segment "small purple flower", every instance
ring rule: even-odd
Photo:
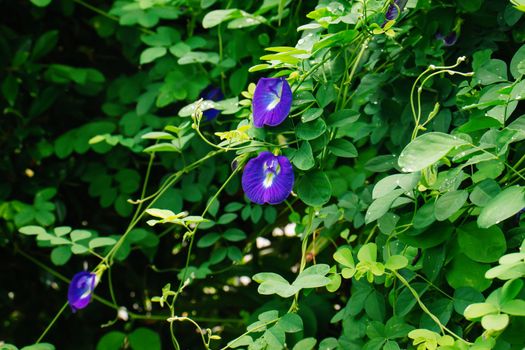
[[[292,92],[289,84],[285,78],[281,77],[282,78],[261,78],[258,82],[253,97],[253,116],[254,126],[259,128],[265,125],[272,126],[276,126],[283,122],[290,112],[292,101]]]
[[[387,10],[385,17],[387,21],[396,20],[399,15],[399,12],[403,10],[407,2],[407,0],[394,0],[390,5]]]
[[[204,100],[208,100],[215,101],[215,102],[220,101],[224,99],[224,96],[220,88],[213,87],[212,84],[205,89],[201,92],[200,97],[204,99]],[[214,119],[219,115],[220,111],[216,109],[210,109],[203,111],[203,117],[204,115],[206,121],[208,121]]]
[[[73,311],[76,312],[77,310],[85,308],[89,303],[91,301],[92,293],[95,287],[96,278],[96,274],[89,272],[83,271],[74,275],[70,283],[68,291],[68,301]]]
[[[445,37],[444,35],[438,32],[435,37],[436,37],[437,40],[441,40],[442,41],[444,46],[448,47],[453,45],[456,43],[457,39],[457,34],[454,30],[447,35]]]
[[[270,204],[278,204],[284,201],[288,197],[292,190],[294,182],[294,175],[292,165],[286,156],[275,156],[270,152],[266,151],[260,153],[257,157],[249,160],[243,172],[242,179],[242,186],[245,193],[252,202],[259,204],[269,203]]]

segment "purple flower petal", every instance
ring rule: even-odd
[[[284,201],[288,197],[292,190],[294,182],[294,175],[292,165],[286,156],[276,156],[266,151],[261,153],[255,158],[251,159],[247,164],[243,172],[242,179],[242,186],[245,193],[252,202],[259,204],[269,203],[270,204],[278,204]]]
[[[447,47],[452,46],[457,42],[457,33],[454,31],[451,32],[445,36],[441,33],[440,32],[436,33],[435,37],[437,40],[441,40],[443,43],[443,45]]]
[[[456,32],[452,32],[443,38],[444,46],[451,46],[455,44],[457,40],[457,36]]]
[[[283,122],[290,112],[292,100],[292,92],[289,84],[285,78],[281,77],[282,78],[261,78],[258,82],[253,97],[253,118],[255,127],[263,127],[264,125],[275,126]]]
[[[96,275],[90,272],[83,271],[74,275],[70,283],[68,291],[68,301],[73,311],[74,312],[87,306],[91,300],[92,294],[95,287]]]
[[[204,89],[199,96],[205,100],[220,101],[224,99],[224,96],[220,88],[217,88],[211,85]],[[219,115],[220,111],[216,109],[210,109],[203,111],[203,117],[204,115],[206,121],[208,121],[214,119]]]

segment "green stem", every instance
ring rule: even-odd
[[[280,318],[278,318],[262,324],[256,327],[255,327],[249,331],[247,331],[242,334],[236,338],[229,342],[229,344],[233,344],[232,345],[238,340],[247,335],[251,333],[257,332],[260,328],[262,330],[264,329],[269,325],[274,323],[280,320]],[[221,350],[225,350],[231,347],[229,346],[231,345],[226,345],[226,346],[220,349]]]
[[[416,300],[421,309],[435,322],[440,329],[442,334],[448,333],[457,339],[467,344],[471,344],[465,340],[449,329],[444,325],[440,321],[426,306],[421,300],[417,292],[409,283],[405,278],[396,271],[392,269],[392,272],[403,285],[409,290]]]
[[[74,0],[74,2],[98,14],[104,17],[113,21],[119,22],[119,18],[108,13],[86,2],[82,0]],[[154,32],[148,29],[143,27],[139,27],[139,29],[143,32],[147,34],[154,34]]]
[[[174,299],[173,304],[175,301],[177,296],[183,288],[187,273],[187,269],[189,265],[194,238],[195,234],[198,229],[199,225],[197,223],[195,227],[190,234],[190,240],[186,262],[183,275],[181,279],[177,293]],[[239,164],[237,167],[230,175],[217,191],[208,203],[201,215],[203,218],[207,213],[209,209],[218,196],[241,169],[243,164]]]
[[[172,323],[175,321],[180,321],[182,322],[187,321],[193,324],[197,329],[201,336],[201,338],[206,350],[209,350],[209,344],[206,340],[204,336],[204,330],[199,326],[197,322],[196,323],[193,319],[186,317],[180,317],[177,316],[173,317],[169,317],[168,322]]]
[[[43,332],[38,339],[37,338],[36,344],[40,343],[40,342],[45,336],[56,322],[67,307],[69,303],[67,302],[66,302],[55,316],[52,321],[51,321]]]
[[[312,231],[312,226],[314,214],[313,208],[310,208],[308,215],[308,226],[305,228],[304,235],[302,238],[301,255],[301,260],[299,269],[298,273],[299,275],[304,269],[306,265],[307,259],[308,238]],[[295,294],[292,303],[288,312],[296,312],[298,309],[298,300],[300,291]]]

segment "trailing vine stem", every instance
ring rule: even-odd
[[[170,318],[168,318],[168,322],[170,322],[170,332],[172,339],[174,339],[177,344],[176,338],[173,327],[173,321],[169,320],[175,320],[177,316],[175,314],[175,304],[178,297],[188,283],[187,278],[187,274],[190,261],[196,231],[198,230],[199,224],[197,223],[193,229],[188,232],[189,240],[188,250],[185,264],[178,288],[173,296],[171,301],[168,306],[170,310]],[[209,200],[207,205],[201,215],[202,218],[206,215],[214,201],[216,200],[218,196],[225,188],[229,183],[237,174],[242,167],[243,164],[239,164],[216,192],[213,197]],[[209,342],[205,349],[210,349],[208,348]],[[204,343],[204,337],[203,340]]]
[[[447,333],[466,344],[471,345],[471,343],[465,340],[461,337],[449,329],[444,325],[441,322],[426,306],[421,300],[417,292],[404,277],[395,270],[392,270],[392,272],[396,277],[411,293],[424,313],[428,315],[436,324],[440,329],[441,332],[444,336],[446,332]]]
[[[221,150],[216,150],[208,153],[207,155],[188,165],[171,176],[160,188],[151,199],[147,206],[142,211],[142,204],[143,200],[149,180],[150,170],[154,157],[153,153],[150,157],[148,166],[148,170],[145,177],[139,205],[130,223],[124,233],[110,250],[92,271],[96,271],[102,269],[110,269],[113,263],[114,256],[119,249],[126,238],[132,230],[144,216],[146,212],[164,193],[168,189],[183,175],[192,170],[207,160],[225,151]],[[37,344],[41,341],[52,327],[66,308],[68,304],[67,302],[59,311],[45,329],[38,339]]]
[[[422,111],[421,102],[421,96],[425,83],[432,77],[439,74],[446,73],[452,75],[456,74],[464,76],[470,76],[474,75],[471,72],[467,73],[451,70],[459,66],[462,62],[466,60],[466,56],[462,56],[458,57],[455,64],[448,66],[439,66],[431,65],[417,77],[412,86],[410,94],[410,103],[414,121],[414,128],[412,132],[411,140],[413,140],[417,137],[418,131],[423,127],[420,124]],[[421,79],[423,80],[417,89],[417,109],[414,99],[416,99],[415,94],[416,87]],[[428,72],[434,72],[432,73],[427,76]]]

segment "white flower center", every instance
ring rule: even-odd
[[[265,179],[263,183],[264,188],[268,188],[271,187],[275,178],[280,172],[280,166],[277,160],[272,160],[264,163],[264,167]]]
[[[268,111],[273,109],[280,103],[283,89],[283,84],[281,81],[276,84],[275,89],[271,89],[271,92],[273,96],[273,98],[271,102],[266,108]]]

